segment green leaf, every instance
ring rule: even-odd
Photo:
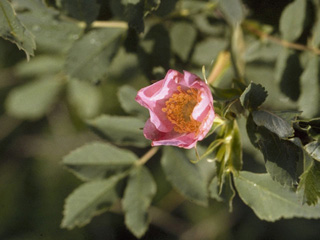
[[[238,125],[236,121],[235,120],[233,124],[232,137],[229,144],[230,148],[230,154],[229,158],[227,162],[228,168],[228,170],[230,170],[235,174],[242,169],[243,162],[242,159],[242,149],[241,138]]]
[[[284,39],[292,42],[298,39],[302,33],[304,28],[304,24],[306,16],[306,9],[307,1],[303,0],[295,0],[295,1],[291,3],[286,7],[282,13],[280,20],[280,31],[282,35],[283,39]]]
[[[104,76],[107,72],[110,64],[112,60],[120,45],[121,38],[125,30],[124,28],[105,28],[101,29],[93,30],[88,33],[82,38],[76,42],[70,50],[68,56],[66,64],[66,70],[69,75],[73,78],[95,82]]]
[[[315,205],[320,197],[320,163],[312,160],[311,156],[307,156],[311,158],[311,164],[307,170],[300,176],[300,182],[298,188],[299,190],[303,189],[303,192],[304,198],[308,205]]]
[[[292,126],[292,120],[289,120],[289,121],[274,113],[266,111],[267,110],[260,110],[252,112],[253,119],[254,121],[258,126],[262,126],[266,128],[270,131],[276,134],[281,138],[288,138],[293,136],[294,132],[294,130]],[[292,112],[296,115],[298,114],[294,112]]]
[[[303,73],[301,76],[301,93],[298,101],[299,107],[303,112],[303,116],[310,118],[317,116],[320,112],[319,105],[320,107],[320,83],[319,78],[320,74],[319,69],[319,56],[311,56]]]
[[[268,95],[266,90],[265,89],[262,85],[251,82],[249,85],[240,96],[240,101],[243,107],[247,109],[253,110],[258,108],[266,99]]]
[[[238,89],[232,88],[226,89],[214,87],[212,87],[213,91],[213,96],[215,100],[220,100],[229,101],[234,99],[240,97],[241,93],[242,92]]]
[[[203,41],[198,43],[195,47],[195,49],[192,57],[192,61],[200,66],[203,65],[208,66],[217,58],[219,53],[225,49],[227,45],[227,43],[224,39],[212,38],[208,38]],[[207,53],[210,52],[210,54]]]
[[[124,194],[123,202],[123,207],[125,214],[125,223],[129,230],[138,238],[142,237],[148,229],[149,221],[148,215],[147,211],[156,192],[156,184],[152,176],[147,168],[143,166],[140,166],[131,171],[126,188]]]
[[[138,158],[130,151],[124,149],[120,149],[116,147],[109,144],[95,142],[83,146],[73,151],[67,155],[63,159],[63,164],[70,170],[78,177],[83,180],[101,179],[106,177],[111,174],[121,171],[128,168],[132,166]]]
[[[169,64],[171,57],[171,52],[170,39],[169,34],[166,28],[161,24],[157,24],[152,26],[143,39],[140,43],[138,50],[138,55],[140,66],[146,74],[150,79],[156,79],[153,73],[154,67],[161,67],[166,70],[170,69],[169,68]]]
[[[75,109],[81,118],[87,119],[90,118],[95,117],[100,113],[103,99],[102,96],[101,88],[90,83],[73,79],[69,82],[68,87],[68,99],[70,103]]]
[[[41,76],[50,74],[54,74],[60,72],[63,68],[64,62],[65,60],[63,56],[47,55],[36,55],[38,56],[32,58],[29,62],[24,61],[16,65],[16,73],[17,73],[19,77],[30,77]]]
[[[300,76],[303,70],[301,66],[299,58],[299,54],[290,49],[283,48],[278,57],[276,62],[275,73],[275,79],[280,85],[280,90],[287,96],[294,101],[298,100],[300,93]]]
[[[219,6],[224,14],[226,19],[230,25],[234,27],[235,26],[241,23],[244,18],[244,12],[241,1],[239,0],[219,0]]]
[[[311,142],[306,145],[305,144],[305,149],[311,157],[320,162],[320,142],[318,141],[314,141],[312,142]]]
[[[11,91],[7,97],[5,104],[7,113],[17,118],[34,120],[38,119],[42,117],[49,112],[57,97],[63,85],[59,76],[43,76],[42,78],[23,85],[15,88]]]
[[[102,115],[94,119],[88,121],[89,126],[103,137],[118,145],[126,146],[130,146],[143,147],[150,146],[150,141],[145,138],[143,134],[142,128],[144,127],[145,122],[135,117],[117,116]]]
[[[228,202],[229,206],[229,211],[231,212],[233,208],[233,200],[236,194],[232,181],[232,177],[230,173],[226,173],[224,177],[223,178],[223,182],[224,183],[220,184],[218,178],[216,177],[213,178],[209,186],[210,197],[217,200],[218,201],[224,201]],[[220,188],[221,185],[221,190]]]
[[[108,210],[115,201],[117,199],[117,195],[115,190],[115,186],[119,179],[118,177],[114,177],[104,180],[100,180],[85,183],[76,189],[66,198],[65,202],[63,215],[64,215],[61,225],[62,228],[72,229],[77,226],[81,227],[89,223],[93,217],[98,215]]]
[[[124,16],[130,27],[134,29],[139,33],[145,32],[144,31],[144,1],[142,0],[122,0],[121,2],[125,7],[124,12]]]
[[[99,3],[98,5],[95,0],[89,0],[91,1],[85,0],[57,0],[57,5],[61,8],[63,12],[72,17],[81,21],[85,21],[87,24],[91,24],[97,17],[99,13],[100,7]]]
[[[17,17],[15,12],[10,3],[6,0],[0,0],[0,36],[16,44],[18,48],[23,50],[26,54],[28,61],[30,57],[30,55],[33,56],[36,45],[34,38],[32,34],[21,22]]]
[[[266,168],[269,173],[273,179],[277,181],[283,185],[291,186],[297,183],[297,162],[301,159],[302,155],[302,150],[296,145],[290,141],[280,139],[277,135],[273,133],[264,127],[259,127],[255,124],[250,115],[247,122],[247,127],[248,135],[251,141],[254,146],[260,149],[263,154],[266,164]]]
[[[315,119],[304,120],[300,120],[298,121],[299,125],[303,131],[304,131],[311,137],[316,140],[320,141],[320,118],[313,118]]]
[[[122,108],[129,114],[136,115],[144,119],[148,118],[149,114],[147,109],[143,107],[135,101],[135,98],[137,94],[137,90],[129,85],[124,85],[122,86],[121,86],[118,93],[118,97]]]
[[[194,26],[189,23],[185,22],[179,22],[174,24],[170,31],[170,37],[172,46],[172,50],[185,62],[187,61],[193,46],[195,40],[197,35],[197,32]],[[184,33],[188,33],[188,37],[186,38]]]
[[[208,202],[207,197],[207,184],[205,179],[201,173],[197,165],[190,162],[183,150],[177,148],[171,147],[165,147],[163,155],[161,162],[163,169],[168,179],[175,188],[184,196],[191,201],[204,206],[207,206]]]
[[[76,22],[67,20],[62,20],[59,16],[59,12],[55,10],[46,6],[43,1],[25,0],[14,0],[14,3],[17,10],[18,17],[26,26],[32,33],[35,37],[36,42],[37,46],[37,50],[46,52],[61,53],[65,53],[82,34],[83,30]]]
[[[234,178],[235,185],[240,197],[248,206],[252,208],[255,213],[261,220],[274,221],[284,218],[302,217],[305,218],[320,218],[320,205],[314,206],[302,205],[301,197],[294,192],[288,187],[283,187],[272,180],[268,174],[259,174],[242,171],[239,176]]]

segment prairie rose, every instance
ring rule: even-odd
[[[183,74],[174,70],[169,70],[164,79],[153,84],[138,91],[138,93],[135,99],[141,105],[145,107],[149,110],[150,116],[145,125],[144,130],[144,134],[146,138],[152,140],[152,146],[165,145],[171,145],[189,149],[195,146],[197,142],[204,138],[212,126],[215,115],[213,107],[213,102],[212,95],[208,86],[197,76],[186,71]]]

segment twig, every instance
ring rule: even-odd
[[[275,43],[284,47],[302,51],[309,51],[314,53],[315,54],[320,55],[320,49],[316,48],[312,48],[308,46],[296,43],[294,43],[275,37],[268,34],[251,25],[252,24],[243,24],[243,26],[246,30],[263,39],[267,39]]]
[[[156,154],[159,149],[159,147],[154,147],[150,149],[147,153],[142,156],[136,164],[137,165],[143,165],[152,157]]]

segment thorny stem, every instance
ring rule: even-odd
[[[275,43],[284,47],[302,51],[309,51],[314,53],[315,54],[320,55],[320,49],[316,48],[312,48],[308,46],[296,43],[293,43],[276,37],[269,35],[268,34],[249,24],[243,24],[243,26],[246,30],[259,37],[263,39],[267,39]]]
[[[143,165],[150,159],[155,155],[160,148],[158,147],[152,147],[151,149],[140,158],[138,162],[136,162],[136,165]]]

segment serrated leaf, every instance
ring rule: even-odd
[[[252,114],[254,122],[259,126],[262,126],[266,128],[270,131],[276,134],[281,138],[285,138],[292,137],[294,133],[294,130],[292,126],[292,120],[288,121],[274,113],[266,111],[267,110],[260,110],[256,111],[253,111]],[[293,113],[296,114],[296,112]]]
[[[262,85],[251,82],[241,95],[240,97],[240,101],[243,107],[247,109],[253,110],[258,108],[266,99],[268,95],[267,91],[265,89]]]
[[[85,225],[89,223],[93,217],[107,211],[110,206],[114,203],[117,198],[117,195],[115,190],[115,186],[119,179],[118,177],[114,177],[104,180],[88,182],[81,185],[72,193],[66,198],[65,202],[63,215],[64,215],[61,225],[62,228],[72,229],[77,226],[80,227]]]
[[[118,92],[118,97],[122,108],[129,114],[136,115],[145,119],[148,118],[149,114],[147,109],[143,107],[135,101],[135,98],[137,94],[137,90],[131,86],[129,85],[125,85],[121,86]]]
[[[89,126],[93,128],[98,134],[116,144],[124,146],[130,146],[143,147],[150,146],[150,141],[145,138],[142,130],[144,126],[145,122],[137,118],[133,117],[121,116],[116,116],[102,115],[94,119],[88,121]]]
[[[62,84],[61,79],[57,76],[43,76],[42,78],[23,85],[15,88],[11,91],[7,97],[5,104],[7,113],[17,118],[35,120],[40,118],[44,116],[50,109],[54,103],[63,85]]]
[[[280,20],[280,31],[282,35],[283,39],[287,40],[292,42],[299,38],[302,33],[304,28],[304,24],[306,16],[306,7],[307,1],[303,0],[295,0],[295,1],[291,3],[286,7],[282,13]]]
[[[36,45],[34,38],[32,34],[21,22],[17,17],[15,12],[10,3],[6,0],[0,0],[0,36],[7,40],[8,40],[16,44],[18,48],[23,50],[26,54],[28,61],[30,57],[30,55],[33,56]]]
[[[230,25],[235,26],[238,24],[240,24],[244,18],[244,13],[243,8],[241,4],[242,4],[240,0],[219,0],[219,6],[224,14],[226,19],[229,23]]]
[[[318,141],[314,141],[312,142],[311,142],[306,145],[305,144],[305,149],[311,157],[320,162],[320,142]]]
[[[95,82],[104,76],[107,72],[110,64],[115,54],[120,46],[121,38],[125,30],[124,28],[105,28],[101,29],[93,30],[88,33],[81,39],[74,43],[73,47],[69,51],[67,60],[66,65],[66,72],[73,78]]]
[[[320,205],[312,206],[303,205],[300,196],[298,195],[288,187],[284,187],[273,181],[268,174],[259,174],[242,171],[239,176],[234,178],[235,185],[240,197],[248,206],[252,208],[255,213],[261,220],[274,221],[284,218],[302,217],[305,218],[320,218]]]
[[[170,36],[172,47],[172,49],[184,62],[187,61],[197,35],[197,32],[194,26],[189,23],[185,22],[179,22],[174,24],[170,31]],[[188,33],[188,38],[185,37],[185,33]]]
[[[304,172],[300,177],[300,180],[298,188],[299,190],[303,189],[303,195],[306,202],[310,205],[315,205],[320,197],[320,163],[312,160],[313,159],[309,156],[305,156],[311,158],[311,163],[309,167]]]
[[[320,112],[320,83],[319,78],[320,74],[319,69],[319,56],[312,56],[309,60],[305,69],[301,76],[301,93],[299,99],[298,98],[299,109],[303,111],[303,116],[310,118],[317,116]]]
[[[149,221],[148,215],[147,211],[156,192],[156,184],[151,174],[147,168],[143,166],[140,166],[131,171],[126,188],[124,194],[123,202],[123,207],[125,214],[125,224],[134,235],[138,238],[142,237],[148,229]]]
[[[73,106],[80,117],[86,119],[90,118],[95,117],[100,113],[101,108],[103,99],[101,90],[99,87],[92,84],[88,82],[83,81],[79,81],[75,79],[69,81],[67,90],[68,94],[68,99],[72,107]]]
[[[292,142],[290,141],[280,139],[277,135],[273,133],[264,127],[258,127],[254,122],[250,115],[247,122],[247,127],[248,135],[251,141],[254,146],[260,149],[263,154],[266,164],[266,168],[272,178],[281,184],[291,186],[297,183],[297,164],[302,156],[302,152],[300,148]]]
[[[83,29],[75,22],[70,21],[59,18],[59,12],[55,10],[46,6],[43,1],[25,0],[13,0],[18,13],[18,17],[26,26],[32,33],[35,37],[38,51],[41,51],[59,53],[65,53],[73,44],[75,40],[79,39],[83,31]]]
[[[63,159],[63,164],[77,176],[82,180],[101,179],[124,169],[128,168],[133,165],[138,158],[130,151],[124,149],[120,149],[116,147],[109,144],[95,142],[83,146],[73,151],[67,155]]]
[[[163,155],[161,161],[162,167],[168,179],[175,188],[183,195],[189,200],[198,204],[206,206],[208,204],[207,193],[207,184],[205,179],[199,170],[197,165],[190,162],[183,150],[177,148],[171,147],[165,147]]]
[[[100,7],[99,3],[98,5],[95,0],[89,0],[91,1],[85,0],[57,0],[57,5],[61,8],[63,12],[72,17],[81,21],[85,21],[87,24],[91,24],[97,17],[99,13]]]

